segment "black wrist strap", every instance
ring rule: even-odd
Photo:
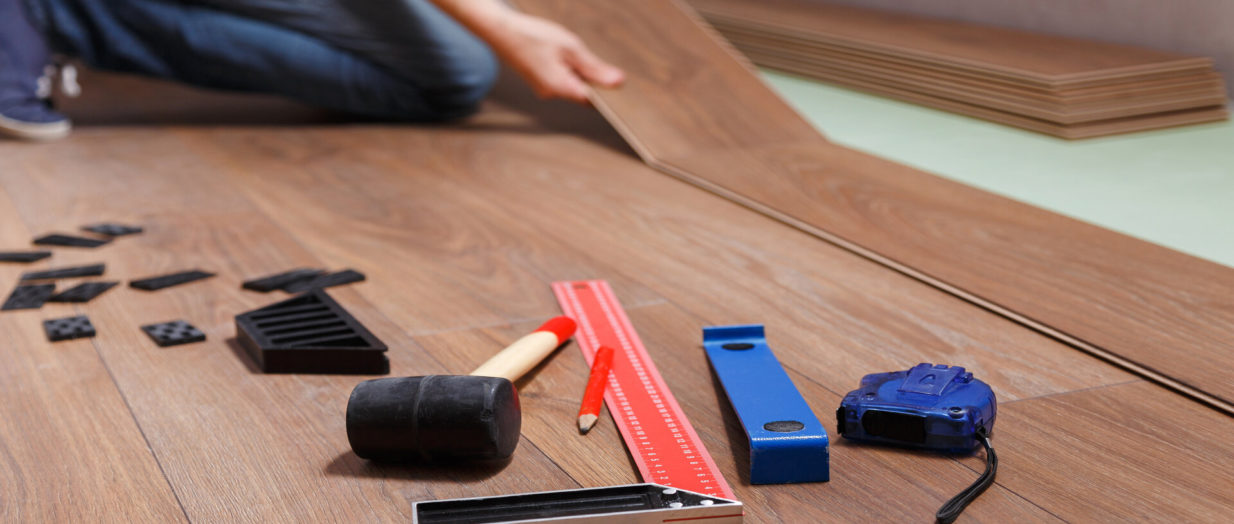
[[[983,474],[971,485],[943,505],[936,514],[936,522],[942,524],[952,524],[965,508],[991,485],[994,481],[998,464],[998,460],[985,430],[981,428],[976,435],[985,449],[986,455],[986,468]]]

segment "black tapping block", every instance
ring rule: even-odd
[[[246,281],[242,284],[242,288],[262,292],[269,292],[280,289],[284,289],[288,286],[297,282],[310,280],[322,275],[326,272],[319,269],[299,268]]]
[[[2,310],[38,309],[54,294],[55,284],[39,284],[37,285],[18,285],[0,308]]]
[[[521,412],[517,393],[510,380],[499,377],[431,375],[420,377],[405,377],[368,380],[357,385],[349,399],[346,416],[348,438],[354,452],[362,458],[383,461],[484,461],[505,459],[512,454],[518,443],[521,425]]]
[[[83,225],[82,230],[102,235],[114,237],[136,234],[144,232],[143,227],[112,223],[100,223],[84,226]]]
[[[0,262],[29,263],[45,259],[53,254],[49,251],[24,251],[22,252],[0,252]]]
[[[66,267],[40,271],[26,272],[21,277],[21,281],[44,280],[98,276],[104,275],[105,270],[105,265],[100,263],[82,266]]]
[[[35,245],[48,245],[68,247],[74,247],[95,248],[109,243],[111,239],[97,239],[61,234],[48,234],[32,240]]]
[[[129,286],[133,288],[148,291],[153,291],[188,283],[208,278],[215,276],[215,274],[198,270],[190,270],[176,273],[130,281]]]
[[[96,333],[95,329],[90,321],[85,315],[56,319],[45,320],[43,324],[48,340],[53,342],[72,339],[94,337]]]
[[[88,302],[119,284],[116,282],[84,282],[80,284],[53,296],[48,299],[49,302],[66,302],[83,303]]]
[[[291,293],[297,293],[314,289],[330,287],[363,281],[366,279],[365,275],[354,270],[347,269],[342,271],[327,274],[319,276],[310,280],[298,281],[285,286],[281,289]]]
[[[237,339],[264,372],[269,373],[378,374],[389,374],[389,362],[385,354],[387,347],[327,294],[322,289],[314,289],[308,293],[236,316]]]
[[[206,337],[204,333],[190,324],[182,320],[153,324],[140,327],[153,341],[161,347],[166,347],[197,342],[205,341]]]

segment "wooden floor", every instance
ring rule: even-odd
[[[270,522],[408,520],[412,501],[630,483],[639,479],[608,415],[585,437],[572,429],[587,370],[579,350],[570,344],[519,384],[524,411],[523,440],[512,462],[503,468],[386,466],[360,460],[348,448],[342,417],[349,391],[363,376],[262,375],[234,341],[234,315],[282,298],[241,290],[243,279],[300,266],[359,269],[369,281],[330,292],[391,348],[392,375],[463,373],[558,310],[548,283],[559,279],[609,279],[673,392],[747,509],[746,522],[928,521],[941,503],[977,478],[982,456],[960,458],[851,444],[836,437],[829,415],[863,374],[902,369],[922,361],[966,366],[995,389],[1000,409],[994,440],[1002,461],[997,484],[964,513],[965,522],[1176,520],[1222,522],[1234,514],[1234,419],[1047,336],[765,215],[648,167],[599,115],[585,108],[536,101],[516,83],[506,81],[482,113],[460,125],[437,127],[341,124],[284,104],[182,92],[121,78],[96,78],[73,111],[84,121],[125,124],[84,126],[70,140],[49,144],[0,144],[0,247],[20,249],[35,235],[105,220],[142,224],[147,232],[95,250],[60,249],[37,268],[104,261],[110,278],[123,280],[194,267],[217,272],[217,278],[153,294],[120,287],[85,305],[47,305],[41,310],[0,313],[7,344],[0,344],[0,519],[5,521]],[[751,487],[745,438],[710,371],[701,347],[701,326],[727,323],[765,323],[772,347],[832,436],[830,483]],[[160,349],[137,326],[174,319],[186,319],[208,333],[204,344]],[[88,314],[99,330],[97,338],[50,344],[41,335],[41,319]],[[740,136],[655,143],[665,148],[721,147]],[[26,266],[0,265],[0,282],[14,282]],[[785,128],[786,137],[818,137],[809,129]],[[165,125],[168,108],[173,118],[202,123]]]
[[[587,0],[517,0],[524,9],[567,24],[602,55],[612,57],[629,78],[621,90],[598,90],[593,98],[606,117],[651,166],[977,304],[1138,373],[1234,415],[1234,384],[1226,370],[1234,367],[1230,341],[1234,335],[1234,270],[829,142],[816,134],[798,131],[805,123],[751,73],[747,62],[680,0],[641,0],[634,4]]]

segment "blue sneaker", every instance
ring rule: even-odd
[[[31,24],[18,0],[0,0],[0,135],[21,139],[46,140],[62,138],[68,135],[71,129],[71,124],[67,117],[53,110],[49,102],[51,80],[48,74],[51,57],[50,50],[44,38]]]

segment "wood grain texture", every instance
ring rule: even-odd
[[[916,72],[902,72],[877,64],[867,65],[853,62],[846,58],[833,58],[830,53],[818,54],[812,51],[801,51],[755,37],[738,37],[731,31],[725,31],[726,37],[745,55],[760,66],[793,71],[826,81],[833,77],[848,77],[856,80],[908,90],[926,96],[960,101],[1065,125],[1117,118],[1135,117],[1170,111],[1226,105],[1225,86],[1213,72],[1192,75],[1195,88],[1172,86],[1165,89],[1147,90],[1127,89],[1116,95],[1082,101],[1056,96],[1057,101],[1038,102],[1033,95],[992,91],[987,85],[931,75],[920,75]]]
[[[1210,66],[1176,68],[1183,63],[1197,64],[1200,58],[971,24],[797,0],[754,2],[742,0],[699,0],[691,4],[753,63],[859,90],[1064,138],[1086,138],[1226,119],[1226,89]],[[1106,97],[1070,99],[1072,92],[1118,89]],[[1162,79],[1189,78],[1195,85],[1172,84],[1162,89]]]
[[[718,321],[739,322],[761,317],[778,326],[814,326],[793,331],[802,351],[823,351],[824,357],[802,358],[804,371],[839,392],[858,382],[863,364],[900,368],[925,360],[967,360],[987,371],[1000,396],[1022,398],[1128,380],[1128,375],[969,306],[866,261],[656,173],[630,157],[571,137],[501,135],[485,142],[480,155],[475,136],[465,132],[399,133],[354,129],[348,132],[236,132],[210,138],[210,155],[229,153],[251,158],[245,169],[267,176],[234,178],[262,189],[252,194],[294,231],[307,224],[320,233],[304,240],[337,257],[337,265],[362,265],[375,245],[392,256],[373,272],[404,286],[360,286],[359,292],[393,316],[411,319],[407,325],[414,335],[458,329],[468,313],[440,319],[443,311],[471,310],[472,327],[502,324],[488,317],[541,320],[559,311],[547,285],[554,280],[603,277],[624,290],[622,302],[632,308],[668,301],[716,313]],[[345,171],[352,176],[352,197],[366,205],[331,205],[314,180],[326,173]],[[338,145],[332,155],[315,157],[310,166],[258,151],[320,151],[330,143]],[[446,236],[428,241],[415,235],[417,225],[431,223]],[[361,222],[355,216],[374,209],[401,210]],[[443,212],[420,214],[413,210],[430,200]],[[527,212],[541,202],[554,202],[552,212]],[[1034,371],[1046,365],[1059,373],[1045,377]],[[281,206],[273,202],[315,202],[314,206]],[[457,294],[465,284],[476,287],[467,297]],[[462,275],[474,275],[475,284],[458,283]],[[1011,362],[1006,347],[1021,348]],[[422,151],[435,151],[434,160],[427,163]],[[479,361],[456,371],[469,372]],[[453,246],[444,255],[438,245]],[[455,224],[440,224],[445,215]]]
[[[1139,382],[1000,405],[994,441],[1001,462],[997,483],[1035,502],[1064,520],[1073,522],[1130,521],[1227,522],[1234,513],[1234,480],[1229,473],[1234,466],[1234,444],[1229,437],[1234,428],[1234,418],[1212,416],[1208,410],[1185,399],[1163,393],[1160,386]],[[1082,472],[1058,465],[1082,460],[1086,466]],[[985,465],[975,457],[966,460],[976,473]],[[1073,482],[1077,475],[1086,477],[1086,482]]]
[[[992,94],[1021,97],[1059,104],[1130,98],[1145,93],[1163,93],[1169,90],[1205,88],[1223,83],[1222,76],[1210,70],[1170,72],[1141,75],[1131,79],[1066,87],[1052,87],[1022,84],[1011,80],[960,69],[950,68],[943,64],[919,61],[904,57],[824,44],[756,30],[745,27],[753,22],[745,21],[740,25],[715,16],[706,20],[731,43],[743,43],[759,44],[814,60],[828,59],[854,68],[863,67],[862,71],[894,73],[908,77],[982,89]]]
[[[756,64],[897,99],[1066,138],[1085,138],[1225,119],[1226,90],[1221,78],[1208,68],[1130,73],[1124,68],[1104,71],[1109,77],[1100,76],[1107,61],[1093,59],[1088,81],[1068,87],[1049,86],[1050,77],[1036,70],[1037,84],[999,74],[990,69],[1013,69],[1025,65],[1024,56],[1033,56],[1038,65],[1059,56],[1059,63],[1070,60],[1077,74],[1082,61],[1104,45],[1074,40],[1055,41],[1048,37],[1024,38],[1025,34],[1011,30],[1006,38],[995,38],[1000,29],[987,26],[974,34],[974,25],[927,19],[914,24],[912,18],[859,8],[841,8],[789,0],[765,3],[723,0],[695,3],[714,26],[747,57]],[[953,61],[971,55],[984,55],[982,67],[958,67]],[[1126,62],[1156,60],[1134,50],[1124,50]],[[824,17],[827,23],[811,25],[803,21]],[[1083,99],[1070,99],[1072,93],[1088,92]],[[1177,84],[1177,79],[1187,79],[1191,84]]]
[[[800,141],[757,147],[696,150],[679,157],[655,156],[651,165],[931,284],[1168,385],[1229,412],[1234,412],[1234,385],[1221,370],[1234,365],[1228,342],[1234,332],[1234,270],[822,141]],[[657,1],[628,4],[522,0],[519,5],[534,13],[557,18],[576,31],[601,55],[613,55],[633,84],[656,75],[649,64],[667,62],[681,47],[693,50],[676,57],[689,64],[701,48],[725,49],[677,4]],[[679,135],[702,134],[710,130],[675,118],[678,106],[640,93],[599,91],[594,96],[607,117],[619,115],[614,127],[633,141],[671,131]],[[643,33],[672,34],[682,42],[676,47],[645,45]],[[709,86],[708,99],[741,100],[742,96],[717,83]],[[715,104],[710,112],[723,114],[731,104]],[[737,59],[713,53],[715,61],[738,63]],[[763,130],[746,127],[742,131],[757,135]]]
[[[93,521],[100,515],[111,515],[132,522],[182,522],[185,517],[168,482],[154,457],[91,338],[50,344],[42,328],[42,320],[82,314],[80,308],[67,304],[50,304],[39,310],[6,311],[0,314],[0,330],[5,336],[0,348],[0,466],[0,522]],[[32,237],[14,208],[11,194],[0,187],[0,246],[26,246]],[[0,279],[8,287],[28,266],[0,264]],[[39,265],[66,263],[62,249],[53,258]],[[112,326],[92,317],[99,329]],[[0,144],[0,149],[7,158],[8,146]]]
[[[815,129],[799,117],[786,103],[770,92],[766,85],[751,73],[751,66],[732,59],[730,53],[714,45],[698,46],[697,41],[714,42],[700,25],[680,22],[683,12],[666,2],[642,2],[625,9],[616,4],[603,9],[604,23],[592,23],[583,35],[589,41],[606,41],[603,57],[619,64],[641,64],[637,75],[630,75],[620,89],[606,90],[596,99],[597,106],[615,126],[633,130],[623,134],[635,150],[646,159],[676,156],[703,149],[743,148],[785,142],[824,140]],[[553,13],[552,18],[570,25],[596,14],[590,7],[578,8],[569,0],[551,2],[515,2],[529,9]],[[660,27],[643,23],[646,17],[666,17],[676,31],[662,31]],[[608,111],[610,99],[621,108],[620,114]]]
[[[260,374],[234,341],[233,316],[279,298],[240,290],[243,277],[289,267],[322,263],[276,226],[221,177],[209,158],[197,156],[172,131],[107,129],[81,133],[69,142],[18,150],[10,157],[17,169],[0,175],[5,187],[29,195],[55,195],[55,200],[25,199],[18,206],[24,220],[38,228],[63,228],[112,216],[148,226],[145,232],[97,252],[115,276],[126,277],[196,266],[220,272],[220,277],[151,294],[122,288],[105,307],[90,308],[101,332],[95,342],[191,519],[217,521],[407,520],[412,500],[522,491],[528,477],[564,489],[578,486],[529,444],[509,467],[512,473],[498,476],[494,468],[404,468],[375,465],[356,458],[347,443],[342,414],[351,388],[364,377]],[[348,288],[330,293],[390,347],[393,373],[412,374],[446,371],[405,336],[401,329]],[[208,334],[207,343],[166,349],[155,346],[137,326],[180,318],[188,320]]]
[[[1234,311],[1224,306],[1234,290],[1234,276],[1229,268],[1196,258],[844,148],[785,148],[751,152],[723,152],[667,163],[685,173],[711,173],[710,181],[812,226],[826,225],[826,232],[874,250],[890,263],[918,271],[922,278],[948,285],[1032,322],[1052,328],[1222,399],[1234,399],[1234,386],[1214,363],[1231,359],[1226,333],[1234,329]],[[755,181],[740,174],[754,171],[781,174]]]
[[[1168,111],[1136,116],[1128,116],[1069,124],[1060,124],[1054,121],[1026,116],[1017,112],[1004,111],[966,102],[960,97],[943,97],[926,95],[914,90],[905,89],[894,83],[876,82],[856,76],[830,71],[825,71],[772,57],[750,53],[761,65],[790,73],[807,76],[832,84],[941,110],[948,111],[1001,124],[1009,125],[1066,139],[1084,139],[1225,120],[1229,117],[1229,112],[1223,101],[1213,105],[1210,100],[1206,100],[1210,105],[1195,108]]]

